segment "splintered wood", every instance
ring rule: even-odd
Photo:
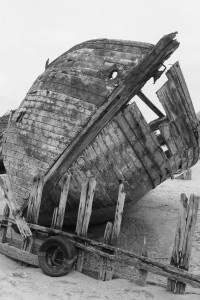
[[[83,183],[82,188],[80,202],[77,220],[76,231],[77,235],[84,236],[86,237],[87,235],[88,228],[92,210],[92,206],[95,189],[96,184],[96,180],[93,178],[89,178],[91,179],[85,179],[87,180]],[[79,249],[78,254],[76,269],[77,271],[82,272],[84,259],[84,251]]]
[[[175,238],[174,246],[171,259],[171,265],[175,266],[180,269],[187,270],[189,269],[189,262],[191,254],[192,243],[195,227],[199,205],[200,197],[196,196],[193,194],[190,196],[189,201],[185,194],[181,194],[180,205],[180,210],[176,233]],[[178,281],[178,279],[174,280],[168,279],[167,286],[167,290],[177,293],[184,294],[185,290],[186,284]]]

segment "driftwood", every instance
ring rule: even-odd
[[[193,236],[195,228],[196,223],[200,197],[194,196],[196,195],[191,195],[189,201],[188,200],[185,194],[181,194],[180,205],[180,211],[175,240],[174,246],[171,259],[171,264],[181,269],[188,270],[189,268],[189,261],[191,253]],[[177,280],[175,281],[168,279],[167,285],[167,289],[175,293],[179,293],[184,294],[186,285],[182,283]]]

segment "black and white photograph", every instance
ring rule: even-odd
[[[33,0],[0,0],[0,229],[0,300],[191,300],[200,300],[200,84],[200,5],[198,0],[139,0]]]

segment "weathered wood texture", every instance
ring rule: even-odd
[[[89,179],[88,179],[83,183],[80,201],[78,216],[77,221],[76,231],[77,235],[85,236],[86,238],[88,229],[91,214],[92,210],[93,199],[95,190],[96,182],[95,178],[91,178]],[[82,272],[84,260],[84,251],[79,249],[77,257],[76,270],[80,272]]]
[[[62,230],[62,226],[63,226],[65,212],[66,204],[68,199],[68,195],[71,178],[71,174],[67,174],[63,179],[61,183],[61,194],[60,199],[59,206],[54,209],[54,215],[52,219],[52,226],[53,228]]]
[[[69,167],[74,160],[78,158],[81,153],[113,117],[125,103],[127,103],[141,88],[163,62],[166,59],[175,51],[179,44],[174,40],[175,34],[171,34],[162,38],[149,54],[147,54],[140,64],[136,65],[129,73],[123,85],[116,89],[107,100],[93,116],[85,127],[64,152],[52,167],[46,174],[46,185],[44,190],[46,195],[52,188],[52,181],[56,183],[63,175],[64,169]]]
[[[28,222],[34,223],[37,224],[38,222],[38,221],[40,210],[41,201],[43,188],[44,182],[44,174],[40,172],[34,177],[31,191],[28,205],[27,218]]]
[[[138,269],[142,269],[171,279],[177,281],[189,284],[195,287],[200,288],[200,281],[199,277],[189,272],[173,266],[164,264],[144,256],[117,248],[82,237],[78,237],[62,231],[54,229],[44,227],[34,224],[29,224],[30,228],[32,228],[48,233],[53,232],[71,238],[73,243],[79,248],[90,252],[97,253],[102,256],[111,259],[109,260],[115,259],[118,264],[118,267],[124,265],[129,266],[133,266]],[[24,253],[22,250],[16,251],[16,248],[12,247],[10,252],[9,250],[10,246],[0,243],[0,252],[4,254],[12,257],[16,259],[24,261],[30,264],[37,265],[37,260],[33,259],[32,262],[31,257],[37,258],[29,253]],[[115,256],[109,254],[102,251],[102,249],[106,249],[112,251],[117,251]],[[130,275],[126,272],[123,274],[123,278],[127,278],[130,279]],[[115,268],[115,274],[120,277],[120,272]],[[10,222],[14,222],[13,219],[4,218],[0,218],[4,220],[9,220]],[[86,241],[87,245],[83,245]]]
[[[178,61],[169,69],[167,73],[168,81],[157,91],[157,95],[164,108],[167,115],[170,120],[170,124],[167,124],[171,130],[171,135],[174,131],[174,137],[179,139],[174,143],[178,144],[177,150],[179,151],[182,159],[182,168],[183,170],[190,167],[196,163],[199,155],[195,148],[198,149],[196,132],[198,126],[198,122],[191,99],[189,94],[188,89],[181,70]],[[172,151],[171,146],[169,143],[169,139],[167,139],[169,149]],[[188,149],[188,157],[183,153]],[[162,132],[165,138],[165,135],[164,129]],[[192,145],[193,150],[189,151]]]
[[[181,194],[180,205],[180,210],[175,239],[174,246],[171,259],[171,264],[181,269],[188,270],[189,268],[189,262],[191,254],[192,243],[195,227],[199,205],[200,197],[198,197],[193,194],[190,197],[189,202],[185,194]],[[179,293],[184,294],[186,285],[182,283],[177,280],[175,281],[168,279],[167,285],[167,289],[175,293]]]

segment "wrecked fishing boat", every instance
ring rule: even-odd
[[[13,197],[17,204],[18,211],[25,211],[28,201],[33,178],[39,170],[45,174],[42,200],[39,219],[39,224],[49,226],[51,221],[54,208],[58,203],[60,196],[60,184],[66,174],[70,173],[72,176],[65,213],[64,225],[71,225],[75,223],[79,204],[81,185],[85,178],[96,177],[97,183],[93,204],[91,223],[99,223],[113,218],[117,199],[117,188],[119,181],[123,181],[126,189],[126,202],[132,201],[136,202],[149,191],[170,177],[191,167],[197,162],[199,155],[198,130],[198,122],[186,84],[178,62],[173,65],[166,73],[167,79],[166,83],[157,91],[157,95],[164,109],[164,114],[146,97],[141,90],[148,80],[153,77],[156,82],[164,73],[163,64],[180,45],[175,38],[176,32],[163,37],[155,46],[151,44],[137,42],[105,39],[91,40],[75,46],[50,63],[47,61],[44,73],[38,77],[10,121],[9,126],[4,133],[2,144],[4,163],[11,185]],[[135,94],[157,115],[156,119],[148,123],[134,101]]]

